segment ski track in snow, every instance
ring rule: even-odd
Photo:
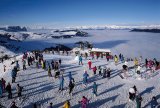
[[[25,96],[24,100],[19,100],[16,98],[8,100],[7,97],[7,93],[4,93],[5,97],[1,98],[0,99],[1,104],[7,107],[8,107],[13,100],[15,100],[16,104],[20,107],[27,108],[31,108],[34,102],[35,103],[40,104],[41,108],[46,108],[49,104],[51,101],[53,104],[54,108],[61,108],[64,103],[69,98],[72,108],[79,108],[80,106],[78,102],[79,101],[81,100],[82,96],[86,96],[90,101],[89,108],[135,108],[135,103],[129,102],[128,101],[128,91],[131,86],[136,85],[140,94],[142,94],[143,101],[142,102],[142,107],[149,108],[148,103],[153,95],[158,95],[158,98],[160,98],[159,89],[160,89],[159,80],[160,75],[159,74],[152,78],[147,80],[125,79],[121,79],[118,74],[120,69],[121,71],[122,63],[117,66],[114,65],[113,61],[107,62],[106,59],[93,60],[93,66],[97,65],[95,66],[103,65],[112,69],[111,78],[109,79],[105,78],[105,79],[102,78],[97,75],[96,77],[92,76],[92,71],[87,69],[87,62],[89,61],[84,59],[84,64],[83,66],[79,66],[77,62],[75,61],[73,56],[66,56],[52,55],[46,54],[45,53],[44,58],[48,60],[51,59],[55,59],[62,58],[62,64],[61,68],[65,70],[64,75],[65,79],[65,83],[64,87],[68,87],[68,83],[69,83],[67,75],[68,75],[68,72],[71,72],[76,82],[76,85],[74,89],[72,98],[70,99],[70,97],[68,93],[68,90],[64,90],[63,93],[58,93],[59,84],[59,80],[54,78],[55,77],[48,77],[47,72],[46,70],[41,69],[37,69],[35,68],[35,64],[29,67],[27,67],[27,70],[23,71],[22,70],[18,72],[17,76],[16,83],[12,84],[13,97],[17,96],[16,92],[15,87],[17,83],[24,87],[23,90],[22,95]],[[86,88],[82,85],[82,77],[85,68],[88,72],[90,77],[89,78],[89,82]],[[94,81],[96,81],[98,85],[98,96],[94,99],[92,92],[92,88],[91,88]],[[4,74],[4,78],[8,81],[11,81],[11,77],[9,77],[9,71]],[[54,73],[52,69],[52,76],[53,74]],[[134,63],[130,63],[131,66]]]

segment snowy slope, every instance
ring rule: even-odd
[[[159,99],[159,80],[160,74],[154,77],[147,80],[127,79],[121,79],[118,75],[121,69],[122,63],[121,63],[117,66],[114,65],[113,61],[107,62],[106,59],[93,60],[93,66],[98,66],[100,65],[112,68],[111,79],[102,79],[101,77],[97,76],[96,77],[92,76],[92,71],[88,70],[87,63],[88,60],[84,60],[84,65],[79,67],[78,62],[74,60],[75,56],[63,56],[48,54],[44,54],[44,58],[47,60],[51,60],[52,59],[57,60],[62,57],[62,64],[61,69],[64,69],[65,83],[65,87],[69,86],[68,85],[68,72],[71,72],[76,82],[76,86],[73,92],[73,96],[71,100],[70,100],[72,108],[78,108],[81,106],[77,103],[82,97],[83,95],[90,99],[90,104],[89,108],[135,108],[135,103],[128,102],[128,92],[129,88],[135,85],[137,86],[139,93],[141,93],[143,100],[141,105],[146,107],[144,108],[149,108],[148,103],[151,99],[152,96],[157,95]],[[19,107],[27,108],[31,108],[34,102],[35,103],[40,104],[41,108],[46,108],[50,102],[52,102],[54,107],[55,108],[62,108],[62,106],[66,100],[70,98],[68,95],[68,90],[63,92],[64,93],[58,93],[58,88],[59,80],[52,77],[48,78],[47,71],[40,69],[35,69],[35,63],[32,67],[27,67],[27,70],[18,72],[18,76],[16,82],[17,83],[24,87],[23,93],[22,94],[27,98],[24,98],[23,102],[17,99],[18,98],[9,100],[8,101],[6,97],[1,98],[0,101],[2,105],[7,106],[8,106],[14,99]],[[85,68],[88,71],[89,75],[89,83],[85,89],[83,85],[82,84],[82,77]],[[91,87],[94,81],[96,81],[98,85],[98,95],[95,99],[92,94],[92,89]],[[9,81],[11,81],[11,79],[7,73],[2,76]],[[15,87],[16,83],[11,86],[14,88],[14,92],[13,97],[15,97],[16,96],[15,91]],[[131,66],[134,64],[131,62],[129,62],[129,66]],[[16,59],[20,59],[21,56],[20,56]],[[51,74],[54,74],[53,70]]]

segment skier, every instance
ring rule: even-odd
[[[66,100],[66,101],[63,106],[62,108],[70,108],[70,104],[69,100]]]
[[[6,90],[8,93],[8,99],[12,99],[12,91],[10,83],[8,83],[7,87],[6,85]]]
[[[51,77],[52,77],[51,71],[51,67],[49,65],[48,70],[48,76]]]
[[[9,108],[18,108],[13,100],[11,107]]]
[[[90,70],[91,68],[92,63],[90,59],[89,58],[88,64]]]
[[[51,102],[47,108],[53,108],[53,103]]]
[[[88,76],[87,71],[85,71],[83,75],[83,84],[86,86],[88,82],[88,80],[89,74]]]
[[[101,66],[98,66],[99,77],[100,76],[102,75],[101,69],[102,71]]]
[[[2,81],[0,79],[0,99],[2,97],[3,93]]]
[[[46,108],[53,108],[53,103],[51,102],[49,106]]]
[[[23,70],[26,70],[26,62],[27,61],[23,60]]]
[[[73,90],[75,85],[73,81],[70,81],[69,84],[69,95],[72,96],[72,92]]]
[[[60,83],[59,88],[60,91],[63,91],[64,82],[64,78],[62,74],[59,78]]]
[[[136,98],[136,105],[137,107],[135,108],[141,108],[142,97],[139,95],[137,95]]]
[[[5,92],[6,85],[6,81],[2,78],[1,77],[2,85],[3,92]]]
[[[93,72],[95,76],[97,69],[97,68],[95,65],[93,68]]]
[[[80,64],[83,65],[82,60],[82,56],[79,56],[79,66]]]
[[[151,102],[151,108],[156,108],[156,107],[158,104],[157,100],[155,96],[153,96]]]
[[[22,96],[21,92],[22,93],[23,86],[22,88],[18,83],[16,88],[17,92],[19,98],[20,97]]]
[[[92,90],[94,91],[92,91],[95,97],[97,96],[97,86],[96,82],[94,82]]]
[[[89,100],[84,96],[83,96],[81,101],[78,102],[81,103],[81,108],[87,108],[88,104],[89,104]]]

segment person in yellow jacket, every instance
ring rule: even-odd
[[[118,58],[116,54],[114,57],[115,66],[116,65],[118,64]]]
[[[68,99],[64,104],[63,107],[64,108],[70,108],[70,103]]]
[[[135,57],[134,62],[135,67],[138,66],[138,59],[136,58]]]

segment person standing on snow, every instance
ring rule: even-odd
[[[8,99],[12,99],[12,89],[10,83],[8,83],[7,87],[6,85],[6,90],[8,93]]]
[[[21,87],[18,83],[16,88],[17,92],[19,98],[20,97],[22,96],[22,91],[23,87]]]
[[[132,101],[135,99],[136,95],[137,93],[138,95],[138,92],[136,86],[135,85],[129,89],[129,101],[133,100]]]
[[[138,65],[138,59],[136,58],[135,57],[134,62],[135,67],[139,66]]]
[[[36,64],[36,68],[39,69],[39,63],[37,59],[35,61]]]
[[[109,53],[106,53],[106,58],[108,62],[110,58],[110,57]]]
[[[84,96],[83,96],[81,101],[78,102],[81,103],[81,108],[88,108],[89,100]]]
[[[1,77],[2,84],[3,94],[5,91],[6,85],[6,81],[2,78]]]
[[[103,78],[107,78],[106,77],[107,72],[105,68],[103,68]]]
[[[141,108],[142,97],[139,95],[137,95],[136,98],[136,105],[137,107],[135,108]]]
[[[96,75],[97,67],[95,66],[94,65],[93,70],[94,75]]]
[[[103,76],[102,75],[101,69],[102,71],[101,66],[98,66],[98,67],[99,76]]]
[[[69,81],[69,82],[73,80],[74,83],[74,77],[73,79],[72,75],[70,71],[68,75]]]
[[[151,108],[156,108],[156,107],[158,104],[157,100],[155,96],[153,96],[151,102]]]
[[[90,59],[89,58],[88,65],[89,69],[91,69],[91,67],[92,63]]]
[[[55,63],[53,59],[51,62],[52,69],[54,70],[54,69],[55,65],[54,67]]]
[[[3,93],[2,81],[0,79],[0,99],[2,97]]]
[[[6,65],[4,65],[4,73],[6,70]]]
[[[94,53],[92,51],[91,55],[93,61],[94,58]]]
[[[64,78],[62,74],[59,78],[60,83],[59,88],[60,91],[63,91],[64,82]]]
[[[82,56],[79,56],[79,65],[83,65],[82,60]]]
[[[52,77],[51,71],[51,67],[49,65],[48,70],[48,76],[51,77]]]
[[[72,95],[72,92],[74,88],[75,85],[73,81],[70,81],[69,84],[69,95],[73,96]]]
[[[83,75],[83,84],[86,86],[88,82],[88,78],[89,76],[86,70]]]
[[[61,65],[62,61],[63,60],[59,59],[59,65]]]
[[[26,70],[26,61],[25,60],[21,61],[23,62],[23,70]]]
[[[11,73],[12,81],[12,83],[14,83],[16,79],[17,72],[17,68],[15,66]]]
[[[97,86],[98,86],[95,81],[92,87],[92,91],[95,97],[97,96]]]
[[[141,68],[139,64],[136,70],[137,74],[139,74],[139,76],[141,72]]]
[[[116,65],[118,64],[118,58],[116,54],[114,57],[115,66]]]
[[[20,68],[18,61],[16,61],[16,67],[19,72]]]
[[[62,108],[70,108],[70,103],[68,99],[64,104]]]
[[[109,67],[107,70],[107,78],[110,78],[111,70]]]

